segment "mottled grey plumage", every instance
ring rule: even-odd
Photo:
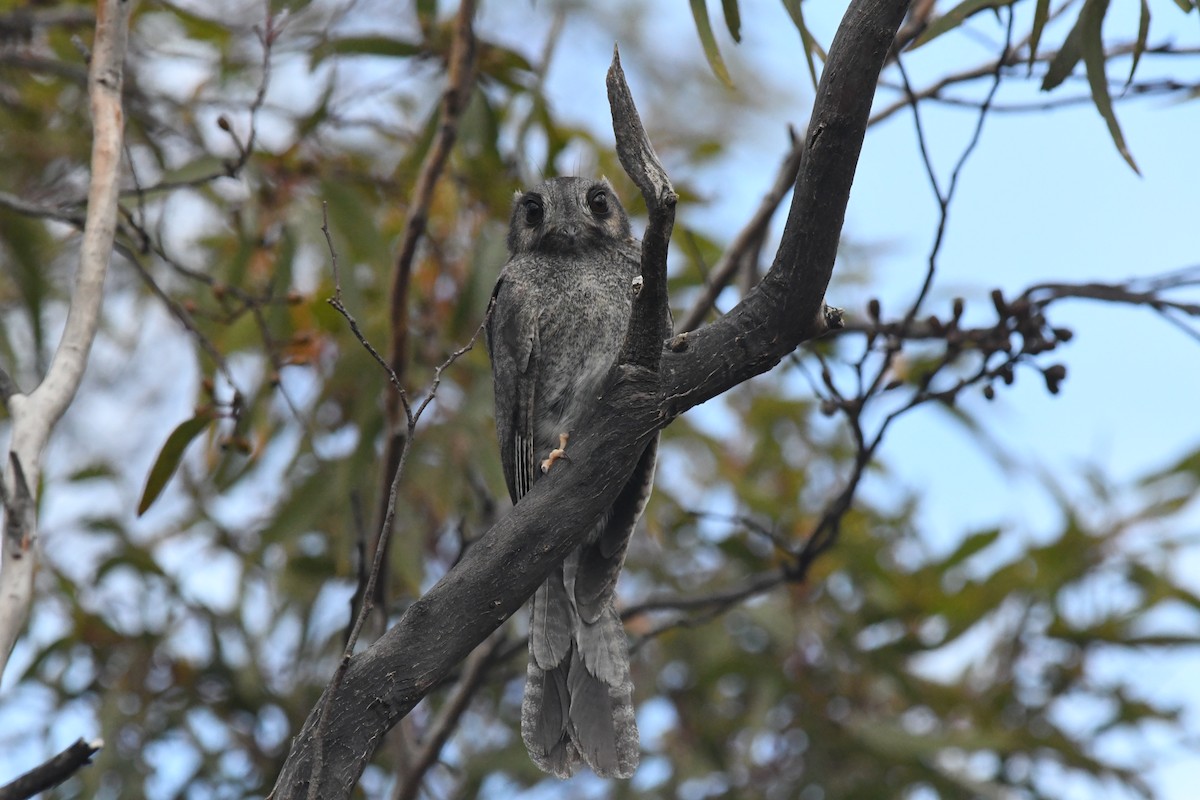
[[[622,344],[631,311],[634,279],[640,275],[640,243],[631,236],[628,217],[606,181],[558,177],[516,197],[508,237],[510,258],[497,283],[487,333],[494,375],[497,430],[505,476],[515,503],[542,474],[541,463],[559,444],[560,433],[575,433],[580,414],[595,397]],[[574,773],[582,758],[599,776],[629,778],[638,764],[639,750],[624,629],[613,604],[613,594],[628,542],[651,490],[658,439],[648,446],[626,487],[595,529],[536,592],[531,602],[530,654],[522,713],[522,735],[532,760],[543,770],[565,778]],[[664,338],[669,332],[669,320],[664,319]]]

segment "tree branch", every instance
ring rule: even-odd
[[[602,393],[581,421],[569,461],[537,482],[512,510],[466,552],[457,565],[411,606],[375,644],[350,660],[342,680],[332,693],[318,793],[321,798],[346,798],[386,732],[479,643],[517,610],[614,501],[652,436],[678,414],[773,366],[800,343],[837,325],[840,319],[826,311],[824,301],[877,78],[907,7],[905,0],[853,0],[830,49],[781,246],[770,271],[759,286],[724,318],[694,333],[673,339],[657,373],[634,362],[615,365]],[[279,799],[303,797],[308,791],[321,699],[296,738],[271,796]],[[637,111],[614,106],[614,115]]]
[[[618,50],[614,47],[613,57],[606,81],[618,157],[626,172],[640,190],[646,203],[649,219],[641,247],[642,284],[634,301],[631,318],[619,361],[657,371],[662,353],[662,321],[669,318],[666,265],[670,238],[673,227],[677,195],[643,127],[621,67]]]
[[[90,763],[91,759],[105,744],[99,739],[89,742],[79,739],[55,756],[0,788],[0,800],[25,800],[64,782],[82,768]]]
[[[870,124],[874,125],[887,119],[917,101],[930,99],[946,103],[961,103],[958,99],[943,97],[943,91],[953,86],[992,77],[1000,70],[1016,70],[1030,63],[1031,58],[1020,50],[1028,45],[1029,36],[1018,41],[995,61],[943,76],[929,86],[909,92],[902,86],[895,87],[903,96],[879,110],[871,117]],[[1185,48],[1170,44],[1162,44],[1144,49],[1143,55],[1196,55],[1196,48]],[[1107,61],[1131,54],[1135,49],[1134,42],[1124,42],[1108,47],[1103,57]],[[1033,64],[1048,64],[1058,55],[1058,51],[1048,51],[1037,54],[1032,60]],[[1017,110],[1038,110],[1047,107],[1048,102],[999,107]],[[1177,86],[1164,85],[1162,90],[1186,91],[1190,87],[1181,83]],[[1136,92],[1121,91],[1116,93],[1114,99],[1123,99],[1130,94],[1136,96]],[[1078,98],[1071,98],[1070,102],[1082,101],[1094,102],[1089,94]]]
[[[769,370],[802,342],[841,325],[840,312],[825,307],[823,298],[831,276],[846,208],[878,76],[908,3],[901,0],[860,0],[849,7],[832,44],[818,90],[786,226],[773,265],[760,284],[723,318],[697,331],[676,336],[670,343],[662,367],[667,420],[754,376]]]
[[[105,275],[111,258],[117,221],[118,181],[123,139],[122,83],[128,18],[132,4],[123,0],[104,0],[99,4],[88,83],[94,131],[87,215],[81,244],[80,263],[63,334],[44,379],[29,395],[13,394],[9,399],[12,427],[9,466],[4,475],[8,498],[18,497],[17,464],[23,470],[27,490],[36,497],[41,455],[52,427],[64,413],[78,389],[99,321]],[[36,511],[29,526],[18,534],[11,524],[14,509],[6,507],[7,516],[4,555],[0,568],[0,675],[26,619],[32,600],[37,538]]]

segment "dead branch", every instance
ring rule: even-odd
[[[53,757],[0,788],[0,800],[25,800],[62,783],[91,762],[91,758],[104,746],[104,742],[98,739],[90,742],[78,739],[64,750]]]

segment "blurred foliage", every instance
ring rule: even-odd
[[[80,401],[64,421],[45,468],[43,564],[37,606],[0,698],[1,781],[81,734],[107,741],[95,762],[50,797],[260,797],[270,786],[295,732],[331,674],[345,634],[361,545],[375,508],[384,375],[326,300],[334,291],[321,215],[327,213],[346,302],[370,342],[388,341],[387,290],[410,191],[432,139],[451,28],[447,9],[423,1],[399,14],[374,4],[273,3],[269,25],[260,6],[229,2],[203,6],[149,0],[135,10],[127,79],[128,176],[120,256],[114,260],[104,323]],[[883,505],[859,498],[835,542],[801,581],[790,580],[793,555],[862,451],[797,379],[818,367],[812,352],[713,403],[720,425],[689,416],[666,431],[659,486],[622,582],[627,605],[666,600],[629,620],[646,764],[634,783],[609,786],[611,797],[1055,797],[1045,775],[1062,773],[1147,794],[1138,765],[1104,757],[1101,743],[1177,718],[1094,669],[1096,656],[1196,645],[1195,628],[1162,632],[1153,622],[1165,608],[1200,613],[1200,602],[1165,569],[1180,539],[1165,534],[1198,488],[1200,455],[1194,453],[1132,491],[1096,481],[1088,502],[1060,500],[1056,534],[1030,541],[1013,529],[966,532],[957,547],[934,549],[914,526],[917,496]],[[603,135],[560,117],[546,89],[547,70],[569,59],[563,39],[582,25],[613,33],[662,98],[681,85],[704,86],[707,113],[734,115],[756,102],[632,36],[637,6],[563,3],[487,10],[501,30],[522,30],[521,14],[540,20],[518,49],[481,26],[479,73],[412,277],[409,391],[419,399],[447,356],[474,336],[504,254],[503,238],[512,190],[541,176],[584,169],[609,175],[625,198],[635,197]],[[65,309],[87,177],[85,62],[72,37],[88,37],[91,5],[43,2],[0,8],[0,191],[49,210],[45,220],[0,205],[0,360],[23,387],[43,372]],[[396,612],[445,571],[507,504],[493,442],[488,360],[481,344],[451,365],[419,429],[400,491],[389,591]],[[523,654],[497,665],[429,779],[432,795],[507,797],[544,779],[527,761],[517,735]],[[701,164],[732,147],[738,126],[706,128],[656,102],[651,131],[667,163]],[[681,222],[671,290],[685,300],[722,249],[721,240]],[[382,797],[402,748],[385,745],[362,787]],[[708,59],[724,69],[706,3],[690,3]],[[863,340],[846,337],[815,348],[827,362],[858,358]],[[754,21],[733,2],[722,2],[723,20],[735,39]],[[443,698],[435,694],[400,727],[419,736]],[[824,54],[790,2],[809,64]],[[1064,710],[1090,701],[1103,710],[1083,729]],[[717,603],[712,594],[749,585],[744,602]],[[908,362],[952,363],[918,348]],[[701,192],[681,180],[680,196],[701,205]],[[962,3],[965,13],[1003,4]]]

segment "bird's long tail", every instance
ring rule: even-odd
[[[583,761],[600,777],[628,778],[635,772],[639,757],[639,742],[632,701],[632,688],[624,629],[611,600],[593,624],[580,619],[563,586],[560,573],[553,574],[535,595],[531,612],[530,656],[522,710],[522,736],[532,760],[540,769],[564,778],[572,775]]]

